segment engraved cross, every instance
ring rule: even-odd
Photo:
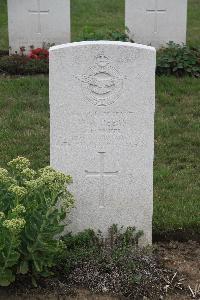
[[[158,0],[155,0],[155,9],[147,9],[146,11],[149,13],[153,13],[154,15],[154,34],[157,34],[158,32],[158,18],[159,14],[167,13],[165,12],[168,10],[164,9],[159,9],[158,6]]]
[[[41,15],[44,15],[49,13],[49,10],[41,10],[40,7],[40,0],[37,0],[37,10],[28,10],[29,13],[35,15],[37,15],[38,21],[37,20],[38,24],[37,28],[37,34],[41,34]]]
[[[105,206],[105,177],[118,175],[119,171],[115,171],[107,172],[105,170],[105,152],[98,152],[100,156],[99,155],[100,161],[100,171],[91,171],[85,170],[86,176],[89,177],[99,177],[100,179],[100,187],[99,194],[100,204],[99,202],[100,208],[104,208]]]

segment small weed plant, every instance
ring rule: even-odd
[[[195,77],[200,77],[200,49],[194,48],[189,48],[188,46],[184,45],[179,45],[172,42],[170,42],[166,48],[163,48],[157,52],[157,74],[160,75],[174,75],[178,77],[182,76],[187,75]]]
[[[95,31],[92,27],[86,26],[85,26],[79,36],[78,40],[83,41],[91,41],[104,40],[119,41],[126,42],[130,42],[129,35],[129,29],[127,28],[126,27],[124,31],[118,30],[115,31],[111,30],[106,30],[99,31],[101,30]]]
[[[63,232],[65,226],[60,223],[66,218],[67,213],[73,205],[73,197],[66,188],[72,181],[70,176],[64,174],[56,171],[50,167],[46,167],[36,172],[30,168],[30,163],[28,159],[22,157],[18,157],[8,163],[8,169],[0,168],[0,286],[6,286],[15,281],[16,274],[29,274],[32,278],[33,285],[39,276],[46,276],[50,275],[50,268],[55,264],[56,258],[62,247],[61,239],[55,239],[55,237]]]
[[[76,235],[69,234],[65,236],[63,241],[65,246],[64,257],[64,266],[61,268],[67,273],[72,270],[78,261],[80,264],[81,260],[90,259],[95,256],[97,260],[103,264],[107,265],[108,261],[112,256],[112,260],[118,256],[116,255],[123,255],[124,251],[128,248],[133,246],[137,246],[139,238],[142,236],[142,232],[138,231],[138,232],[133,228],[128,228],[125,230],[122,228],[119,229],[117,225],[113,225],[109,230],[108,236],[106,239],[102,237],[101,231],[96,235],[93,230],[88,229]]]

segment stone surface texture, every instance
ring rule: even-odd
[[[16,50],[19,54],[19,47],[25,46],[27,53],[29,50],[32,44],[35,48],[42,47],[43,43],[56,44],[54,45],[70,42],[70,0],[8,0],[8,19],[9,39],[10,53],[15,53]]]
[[[186,43],[187,14],[187,0],[125,0],[126,4],[125,13],[125,22],[130,31],[130,36],[135,42],[147,45],[151,45],[157,48],[164,46],[170,41],[174,41],[174,42],[179,44]]]
[[[75,194],[76,205],[71,216],[71,223],[68,228],[74,232],[89,228],[100,230],[105,234],[112,224],[117,224],[125,226],[133,226],[144,231],[143,244],[150,244],[152,239],[153,178],[154,128],[155,82],[155,48],[136,44],[117,42],[101,41],[99,42],[83,42],[57,46],[50,48],[50,79],[51,165],[57,169],[73,176],[73,184],[70,189]]]

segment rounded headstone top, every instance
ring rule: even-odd
[[[113,41],[107,41],[104,40],[100,41],[88,41],[76,42],[64,44],[59,45],[51,47],[49,50],[49,51],[53,51],[62,49],[66,48],[75,47],[87,46],[92,45],[90,46],[96,45],[100,45],[105,46],[103,45],[118,46],[131,47],[145,50],[152,51],[156,52],[156,49],[153,47],[140,44],[127,42]]]

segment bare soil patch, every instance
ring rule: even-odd
[[[168,243],[161,243],[157,244],[158,248],[158,254],[160,258],[160,261],[162,261],[166,267],[172,269],[175,273],[180,274],[183,279],[183,284],[184,296],[181,292],[176,295],[172,295],[166,298],[169,300],[196,299],[200,299],[200,244],[195,241],[189,241],[186,243],[174,242],[176,241]],[[197,290],[199,285],[199,293],[192,297],[192,290],[194,293],[196,288]]]

